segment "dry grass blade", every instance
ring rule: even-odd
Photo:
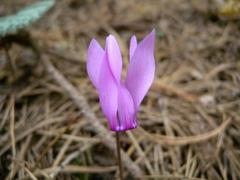
[[[220,126],[213,130],[209,132],[202,134],[193,136],[183,137],[175,137],[165,136],[157,134],[153,134],[149,133],[143,129],[141,128],[139,128],[140,133],[143,133],[147,139],[148,139],[159,144],[172,145],[185,145],[189,144],[198,143],[205,141],[206,141],[217,136],[218,134],[223,133],[223,132],[228,125],[230,124],[231,120],[231,118],[229,118],[229,119],[223,122],[222,123]]]
[[[192,102],[196,102],[198,99],[199,98],[195,95],[190,94],[183,91],[173,86],[169,85],[168,85],[164,83],[159,80],[155,80],[151,88],[153,91],[160,92],[164,92],[171,95],[175,95],[187,101]]]
[[[172,180],[207,180],[203,178],[191,178],[183,176],[179,176],[175,175],[177,176],[171,175],[153,175],[151,176],[144,176],[140,177],[141,180],[156,179]]]
[[[145,163],[148,170],[151,174],[155,174],[154,173],[153,169],[148,159],[146,159],[144,152],[137,141],[133,134],[129,131],[127,133],[130,138],[133,142],[133,144],[137,151],[140,157],[143,158],[144,163]]]
[[[30,128],[23,132],[20,133],[22,134],[19,134],[15,140],[17,142],[19,141],[30,134],[38,129],[39,129],[50,124],[52,124],[58,122],[65,121],[65,119],[61,117],[62,118],[59,118],[49,119],[42,122],[33,127]],[[7,151],[11,146],[11,143],[6,143],[8,144],[4,144],[6,145],[1,149],[0,154],[1,155]],[[0,145],[2,145],[1,142]],[[2,143],[4,143],[3,141]]]
[[[10,100],[12,108],[11,107],[10,118],[10,132],[11,138],[12,154],[12,158],[15,159],[16,157],[16,145],[15,130],[15,100],[14,96],[11,96],[11,100]],[[11,167],[11,169],[10,178],[12,179],[14,174],[15,164],[13,160]]]
[[[100,143],[100,139],[98,138],[83,137],[71,135],[65,134],[61,134],[63,135],[59,136],[59,132],[50,131],[52,132],[46,131],[41,131],[43,130],[36,132],[43,135],[51,136],[55,136],[59,137],[63,139],[71,139],[73,141],[80,142],[84,142],[88,143],[86,142],[93,143]]]
[[[34,174],[36,175],[34,176],[39,176],[43,173],[50,174],[53,172],[55,172],[59,169],[61,169],[61,173],[98,173],[111,172],[116,170],[116,168],[115,166],[109,167],[89,167],[73,165],[66,165],[64,168],[58,167],[49,168],[40,170],[37,170]]]

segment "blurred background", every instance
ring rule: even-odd
[[[118,174],[116,165],[114,135],[107,127],[107,122],[100,109],[97,92],[88,79],[86,72],[86,54],[89,43],[92,38],[96,38],[104,48],[105,38],[109,33],[115,35],[121,47],[124,60],[124,69],[127,70],[129,38],[135,33],[139,41],[152,30],[156,30],[155,52],[156,68],[155,80],[139,111],[138,116],[139,128],[121,134],[121,144],[123,152],[124,179],[210,179],[214,180],[223,179],[240,180],[240,34],[240,0],[234,0],[118,0],[58,0],[41,18],[32,23],[27,24],[13,32],[6,32],[0,39],[0,179],[77,179],[90,180],[94,179],[105,180],[115,179]],[[16,13],[27,6],[40,1],[26,0],[0,0],[0,16],[5,17]]]

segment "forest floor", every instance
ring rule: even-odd
[[[143,102],[138,114],[139,127],[134,130],[121,133],[121,144],[123,152],[123,163],[125,179],[228,179],[236,180],[240,178],[240,21],[235,17],[224,17],[219,15],[217,1],[163,0],[123,0],[119,1],[103,0],[59,0],[51,10],[39,21],[25,29],[31,36],[32,40],[37,47],[37,53],[30,47],[13,44],[8,51],[0,50],[0,179],[84,179],[98,179],[111,180],[118,175],[115,155],[115,134],[108,129],[107,122],[102,113],[99,105],[97,92],[91,83],[86,73],[86,53],[90,41],[94,36],[104,47],[106,35],[111,34],[116,36],[120,44],[124,60],[124,69],[127,70],[129,38],[135,33],[139,41],[153,29],[156,30],[155,50],[156,70],[154,82]],[[0,16],[10,14],[20,9],[33,1],[29,0],[16,1],[12,0],[5,0],[0,3]]]

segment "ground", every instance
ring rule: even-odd
[[[86,52],[91,39],[96,38],[104,47],[106,35],[111,34],[116,36],[121,47],[124,60],[124,68],[126,73],[128,58],[128,46],[131,35],[135,34],[139,41],[154,29],[156,30],[155,51],[156,73],[153,85],[144,100],[138,114],[139,128],[121,134],[121,145],[124,152],[123,156],[124,175],[126,179],[240,179],[240,132],[240,27],[239,18],[220,15],[219,1],[169,0],[124,0],[120,1],[102,0],[59,0],[52,9],[45,14],[39,21],[24,29],[31,37],[31,41],[37,46],[37,53],[31,45],[27,47],[15,43],[6,51],[2,48],[0,52],[0,157],[0,179],[23,179],[30,178],[49,179],[53,177],[57,179],[111,179],[118,176],[115,154],[114,133],[108,130],[107,122],[102,113],[99,105],[97,92],[91,83],[86,72]],[[4,1],[0,5],[0,16],[10,14],[33,2],[29,0],[13,1]]]

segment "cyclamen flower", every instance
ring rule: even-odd
[[[103,112],[108,121],[110,129],[113,131],[123,131],[135,128],[137,127],[137,123],[136,114],[143,99],[153,82],[155,70],[154,49],[155,32],[154,30],[148,35],[138,44],[135,36],[131,36],[130,45],[129,58],[130,60],[126,77],[124,81],[121,80],[122,64],[122,59],[120,49],[116,39],[113,35],[109,35],[106,39],[105,49],[104,50],[94,38],[91,42],[88,49],[87,66],[87,70],[89,77],[99,94],[100,104]]]

